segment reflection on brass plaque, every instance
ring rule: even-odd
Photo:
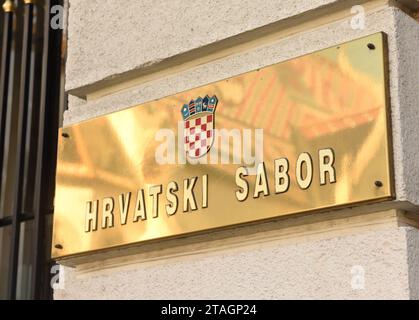
[[[59,145],[52,256],[58,258],[104,249],[282,216],[387,200],[393,198],[389,139],[386,72],[385,37],[380,33],[274,65],[81,123],[62,129]]]

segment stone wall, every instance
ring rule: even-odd
[[[251,299],[312,298],[419,298],[419,271],[417,260],[419,234],[415,223],[419,202],[419,104],[419,65],[418,61],[419,23],[401,9],[388,5],[386,1],[367,1],[362,7],[365,12],[365,28],[355,30],[351,24],[356,14],[352,9],[354,1],[327,0],[305,1],[211,1],[205,0],[193,1],[132,0],[121,2],[110,0],[70,0],[66,88],[69,94],[69,109],[65,115],[65,126],[162,97],[312,52],[381,31],[388,35],[394,168],[397,200],[384,209],[372,206],[357,208],[356,214],[350,210],[341,210],[323,215],[284,219],[274,222],[236,228],[233,232],[222,231],[165,242],[115,258],[95,260],[94,256],[82,262],[65,262],[77,268],[65,267],[65,289],[54,292],[57,299],[77,298],[180,299],[198,298],[209,299],[247,298]],[[364,272],[361,283],[353,282]],[[408,215],[400,209],[412,212]]]

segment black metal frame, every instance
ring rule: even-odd
[[[56,156],[57,140],[60,114],[63,109],[62,92],[62,30],[50,29],[51,9],[54,5],[63,5],[63,0],[38,0],[33,3],[15,0],[16,12],[3,12],[3,20],[0,73],[0,168],[3,177],[10,177],[14,183],[5,183],[6,179],[0,180],[0,209],[4,213],[0,221],[0,228],[12,226],[11,253],[9,258],[8,292],[7,299],[17,299],[17,293],[21,223],[27,221],[33,221],[31,276],[31,289],[28,295],[31,299],[52,299],[50,283],[52,261],[50,255],[52,230],[51,226],[55,181]],[[6,193],[12,195],[11,202],[12,212],[5,212]],[[10,160],[17,164],[16,170],[10,170]],[[13,126],[12,118],[17,116],[17,128]],[[9,152],[11,143],[15,144],[14,152]]]

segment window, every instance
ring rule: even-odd
[[[22,0],[0,0],[4,6],[0,13],[0,166],[1,173],[0,188],[0,299],[51,299],[50,276],[51,265],[50,250],[52,233],[51,218],[53,211],[53,202],[55,179],[56,145],[60,115],[63,109],[63,86],[61,45],[62,41],[62,30],[50,28],[51,8],[56,5],[63,5],[63,0],[38,0],[33,3],[26,3]]]

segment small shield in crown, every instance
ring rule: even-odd
[[[182,114],[184,122],[184,139],[185,149],[188,156],[193,159],[197,159],[207,154],[212,146],[214,141],[215,117],[215,112],[218,101],[216,96],[211,97],[207,96],[203,98],[199,97],[195,100],[192,100],[189,104],[185,104],[182,108]]]

